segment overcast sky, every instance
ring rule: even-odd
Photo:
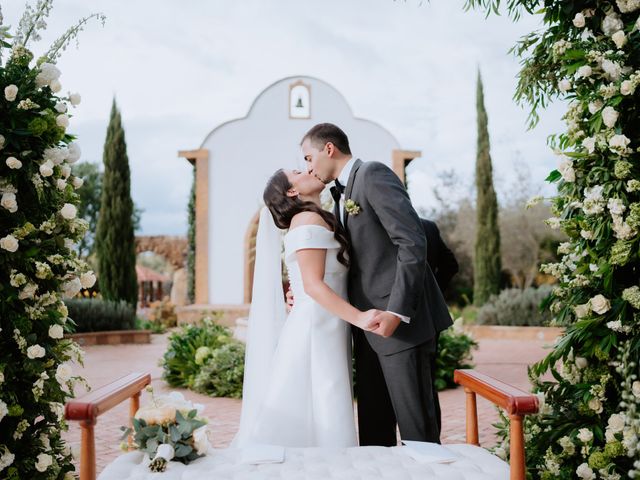
[[[505,16],[485,18],[482,12],[463,12],[463,0],[402,1],[384,0],[108,0],[56,0],[42,41],[30,46],[37,55],[43,53],[54,39],[79,18],[100,11],[108,17],[105,26],[92,22],[80,36],[80,48],[70,47],[59,62],[63,91],[79,92],[83,97],[68,130],[78,134],[84,161],[100,162],[112,98],[116,97],[123,116],[132,174],[132,197],[143,210],[141,234],[186,234],[186,209],[191,181],[191,164],[177,156],[177,150],[198,148],[208,132],[224,121],[245,116],[256,95],[276,80],[292,75],[310,75],[330,83],[344,95],[356,116],[380,123],[396,137],[404,149],[422,151],[423,156],[409,167],[410,192],[415,205],[427,208],[435,206],[431,190],[438,172],[453,168],[467,183],[473,180],[476,144],[476,68],[482,68],[496,185],[500,196],[512,183],[515,159],[528,164],[533,184],[543,188],[543,180],[557,161],[546,145],[547,134],[561,131],[562,104],[549,107],[536,130],[526,131],[527,111],[512,102],[519,60],[506,53],[519,37],[538,27],[539,17],[525,17],[515,24]],[[16,27],[24,7],[23,0],[0,0],[5,23]]]

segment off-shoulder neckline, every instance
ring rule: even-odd
[[[297,227],[293,229],[289,229],[289,231],[284,235],[286,236],[295,231],[301,229],[305,227],[316,227],[321,229],[327,232],[327,233],[334,234],[334,232],[324,226],[315,224],[308,224],[306,225],[302,225]]]

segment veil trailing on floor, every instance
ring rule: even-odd
[[[231,445],[235,447],[242,447],[248,443],[252,429],[260,410],[261,402],[265,395],[270,377],[271,365],[281,331],[287,315],[282,286],[282,231],[275,225],[272,215],[266,206],[261,210],[256,241],[256,253],[251,306],[248,323],[241,418],[239,430]]]

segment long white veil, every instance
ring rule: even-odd
[[[231,445],[235,447],[241,447],[247,444],[262,401],[266,393],[270,375],[272,361],[287,313],[283,297],[281,252],[282,246],[282,232],[275,224],[272,216],[266,206],[261,210],[256,241],[256,253],[251,306],[248,323],[241,418],[239,430]]]

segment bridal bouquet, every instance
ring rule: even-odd
[[[201,416],[204,406],[187,401],[181,393],[175,392],[161,396],[154,396],[150,386],[147,390],[151,393],[152,402],[140,408],[132,419],[133,429],[126,427],[121,427],[124,433],[122,437],[123,441],[129,434],[133,433],[134,448],[138,449],[146,453],[150,457],[149,470],[156,472],[165,472],[168,462],[173,460],[186,464],[205,455],[210,447],[207,436],[206,428],[207,420]]]

